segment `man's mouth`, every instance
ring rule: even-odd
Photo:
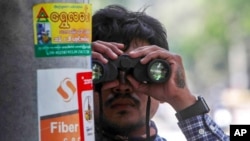
[[[125,109],[130,108],[139,107],[140,103],[139,98],[137,97],[133,94],[111,94],[110,96],[104,104],[105,104],[105,107],[110,107],[112,109],[117,109],[117,108],[121,109]]]
[[[113,109],[123,109],[132,108],[136,106],[136,104],[132,101],[129,99],[118,99],[114,101],[112,101],[114,102],[110,104],[110,108]]]

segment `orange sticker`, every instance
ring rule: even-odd
[[[56,116],[51,118],[51,116],[49,117],[43,117],[42,116],[40,125],[41,135],[41,140],[44,141],[80,141],[80,134],[79,119],[79,115],[77,110],[75,113],[64,114]]]

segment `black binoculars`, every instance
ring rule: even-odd
[[[141,58],[131,58],[127,55],[121,55],[115,60],[111,60],[106,64],[104,64],[97,60],[92,60],[92,64],[93,80],[94,84],[96,84],[104,82],[112,81],[116,79],[125,79],[120,77],[125,75],[130,74],[138,81],[142,83],[161,83],[165,82],[169,79],[171,72],[170,66],[168,62],[162,59],[155,59],[146,64],[141,64],[140,61]]]

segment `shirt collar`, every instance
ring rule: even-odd
[[[96,128],[96,137],[97,141],[99,141],[100,138],[103,138],[102,141],[107,141],[105,140],[110,141],[145,141],[146,139],[147,138],[139,137],[131,137],[118,135],[114,135],[111,133],[103,131],[98,130],[98,128]],[[150,141],[154,141],[155,137],[156,139],[157,133],[158,133],[157,128],[154,122],[152,121],[150,121],[150,128],[151,128],[155,129],[156,133],[156,134],[150,137]]]

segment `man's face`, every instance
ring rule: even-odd
[[[95,99],[94,97],[95,103],[95,117],[97,121],[99,118],[99,116],[103,116],[103,122],[104,126],[112,127],[113,128],[119,130],[123,129],[124,130],[136,127],[143,127],[145,123],[146,117],[146,112],[147,100],[148,96],[142,93],[137,92],[130,83],[129,81],[122,83],[117,80],[118,83],[110,82],[104,83],[101,91],[103,102],[102,100],[103,106],[103,115],[99,115],[99,97],[97,93],[95,93]],[[159,103],[159,102],[152,98],[151,99],[151,104],[150,117],[152,117],[155,113],[158,107]],[[132,43],[128,49],[125,53],[126,53],[140,46],[147,45],[149,43],[140,41],[140,42],[137,41],[136,43]]]

